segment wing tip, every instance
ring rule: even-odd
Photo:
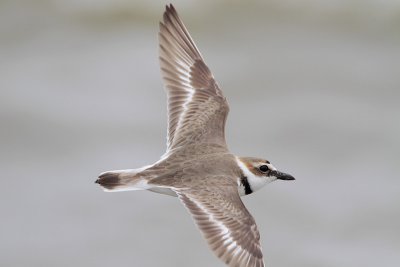
[[[170,3],[166,5],[165,12],[164,14],[169,14],[174,15],[172,14],[177,14],[177,12],[175,8],[172,3]]]
[[[164,14],[163,15],[163,19],[164,23],[166,23],[171,20],[171,17],[178,17],[178,14],[174,6],[173,6],[171,2],[168,6],[168,3],[165,8]]]

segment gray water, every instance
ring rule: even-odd
[[[245,5],[237,1],[174,2],[229,101],[231,109],[227,125],[227,140],[232,152],[239,155],[265,157],[280,169],[296,176],[296,182],[277,181],[243,200],[257,221],[267,266],[293,267],[356,267],[397,266],[400,262],[400,181],[399,177],[400,149],[400,6],[397,1],[329,1],[324,4],[317,1],[252,1]],[[0,6],[0,166],[1,170],[0,219],[0,266],[223,266],[209,250],[186,211],[177,199],[148,192],[104,193],[94,182],[99,173],[107,170],[139,167],[156,161],[165,149],[166,121],[166,96],[162,89],[157,56],[157,30],[165,2],[102,1],[1,1]]]

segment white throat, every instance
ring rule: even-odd
[[[249,185],[252,192],[255,192],[268,183],[273,181],[277,178],[274,177],[258,176],[251,172],[245,164],[237,157],[236,156],[236,160],[238,165],[247,179]],[[238,180],[239,192],[240,196],[246,195],[246,189],[245,187],[240,180]]]

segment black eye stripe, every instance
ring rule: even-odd
[[[260,171],[262,172],[266,172],[270,169],[269,168],[267,165],[261,165],[259,168]]]

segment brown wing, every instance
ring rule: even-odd
[[[226,118],[229,110],[228,104],[201,55],[173,6],[168,5],[164,14],[163,22],[160,22],[159,42],[161,71],[168,95],[168,124],[167,151],[177,147],[191,143],[213,143],[226,146],[224,132]]]
[[[192,189],[183,189],[175,190],[180,199],[192,215],[199,228],[202,232],[210,247],[220,259],[224,261],[228,266],[235,267],[263,267],[264,265],[262,252],[260,244],[260,236],[255,221],[242,202],[239,196],[236,185],[232,184],[226,184],[222,187],[218,187],[215,183],[212,187],[208,187]]]

